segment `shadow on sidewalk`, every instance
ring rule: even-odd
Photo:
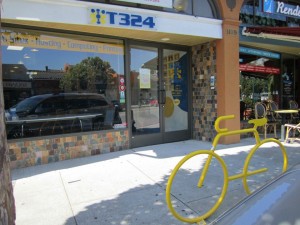
[[[162,177],[162,181],[152,185],[144,185],[131,189],[116,196],[111,197],[107,196],[107,199],[100,200],[93,203],[80,203],[73,208],[75,216],[67,220],[65,225],[74,224],[82,225],[85,224],[99,224],[104,225],[121,224],[139,225],[143,224],[152,225],[174,225],[185,224],[173,217],[167,209],[165,198],[165,189],[169,174]],[[203,195],[194,189],[185,185],[190,184],[198,179],[199,173],[191,169],[185,169],[181,172],[179,181],[174,188],[173,200],[178,207],[178,211],[185,215],[194,215],[205,210],[205,206],[210,206],[217,198],[222,188],[222,180],[218,168],[218,163],[212,162],[212,173],[208,177],[211,182],[205,186],[202,191]],[[252,176],[249,182],[256,188],[264,184],[271,178],[275,177],[281,169],[280,155],[276,149],[271,146],[262,146],[253,158],[254,164],[263,167],[269,167],[273,173],[264,174],[260,174],[254,179]],[[244,160],[247,156],[248,150],[242,149],[245,147],[238,144],[229,148],[223,148],[218,152],[223,158],[228,168],[230,175],[241,172],[243,166]],[[229,183],[229,187],[227,195],[220,207],[206,222],[210,222],[219,215],[233,206],[246,196],[240,179]],[[169,152],[160,152],[154,151],[157,155],[149,154],[150,148],[135,149],[133,154],[143,157],[156,157],[160,158],[175,157]],[[288,145],[286,147],[290,162],[289,167],[300,162],[300,155],[299,146]],[[142,165],[132,161],[135,166],[143,171]],[[152,177],[146,170],[145,175]],[[182,156],[187,153],[186,151]]]
[[[211,143],[190,140],[182,142],[150,146],[84,158],[70,160],[13,171],[13,179],[16,181],[29,178],[33,179],[49,172],[56,171],[65,178],[63,182],[64,190],[70,205],[73,216],[66,218],[64,223],[56,224],[75,225],[92,225],[96,224],[107,225],[142,225],[175,225],[184,224],[172,216],[167,208],[165,198],[165,187],[170,174],[176,164],[187,154],[198,149],[210,149]],[[173,200],[178,206],[179,211],[186,215],[198,213],[205,209],[203,206],[208,206],[216,199],[222,188],[222,182],[219,164],[213,161],[211,167],[211,174],[202,195],[190,185],[199,179],[199,172],[195,170],[195,165],[200,166],[204,164],[199,161],[192,162],[191,167],[183,169],[178,180],[174,187]],[[254,139],[249,138],[233,145],[219,145],[216,152],[224,159],[230,175],[241,173],[244,161],[250,149],[254,143]],[[260,148],[253,158],[253,166],[270,167],[271,172],[279,172],[281,165],[279,148],[268,144]],[[246,195],[241,184],[241,179],[229,183],[227,195],[219,209],[208,221],[210,221],[242,199]],[[48,203],[49,210],[43,210],[32,202],[25,202],[21,199],[16,199],[20,204],[24,204],[28,207],[34,207],[35,213],[31,216],[40,221],[39,216],[47,225],[47,218],[52,218],[56,216],[51,208],[56,207]],[[289,167],[300,162],[300,144],[285,144],[289,160]],[[255,187],[263,185],[271,177],[277,174],[258,174],[257,178],[251,177],[251,185]],[[80,182],[70,182],[73,175],[82,178]],[[31,193],[38,197],[43,198],[34,188]],[[26,212],[21,209],[17,209],[17,215]],[[117,161],[112,169],[112,161]],[[105,178],[100,174],[107,174]],[[134,174],[128,173],[133,170]],[[124,171],[122,165],[126,167]]]

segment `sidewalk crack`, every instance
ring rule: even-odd
[[[76,225],[78,225],[78,223],[72,207],[68,194],[66,190],[66,188],[64,182],[62,178],[61,172],[59,171],[60,178],[63,186],[66,197],[67,197],[68,203],[72,212],[73,218]]]

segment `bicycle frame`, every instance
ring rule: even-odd
[[[212,150],[215,150],[219,141],[220,138],[224,136],[228,136],[233,135],[247,133],[253,133],[256,141],[256,143],[260,143],[260,139],[259,134],[257,130],[258,127],[261,126],[265,125],[267,123],[267,119],[266,118],[256,119],[251,120],[247,123],[252,124],[254,124],[253,128],[251,128],[236,130],[229,131],[227,128],[220,128],[220,123],[222,120],[233,119],[236,117],[233,115],[229,115],[227,116],[222,116],[216,119],[215,126],[215,130],[216,130],[218,134],[215,137],[212,144]]]
[[[215,129],[217,133],[212,143],[212,146],[210,150],[199,150],[192,152],[188,154],[176,165],[171,174],[168,181],[166,189],[166,200],[169,208],[172,214],[178,219],[185,222],[192,223],[197,223],[201,222],[205,224],[205,219],[212,215],[218,208],[223,201],[225,197],[227,192],[228,182],[234,180],[238,179],[242,179],[245,192],[249,195],[251,192],[248,185],[247,177],[250,176],[261,173],[266,172],[269,168],[260,168],[253,171],[249,171],[249,166],[251,159],[256,151],[264,144],[269,142],[276,143],[280,147],[283,157],[283,161],[282,172],[285,172],[287,170],[288,162],[287,154],[285,149],[282,143],[276,139],[272,138],[261,140],[258,133],[257,128],[260,126],[264,126],[267,121],[266,118],[250,120],[248,123],[253,124],[252,128],[243,129],[235,130],[229,130],[226,128],[220,128],[220,122],[224,120],[232,119],[236,116],[233,115],[226,116],[222,116],[218,118],[215,123]],[[178,171],[185,162],[195,156],[199,155],[201,154],[208,155],[202,171],[199,178],[197,182],[197,187],[201,188],[208,172],[209,167],[212,161],[213,157],[220,163],[223,172],[224,178],[223,187],[220,196],[211,209],[205,213],[200,216],[193,218],[184,217],[178,213],[172,205],[171,198],[171,187],[175,176]],[[243,169],[242,173],[229,176],[228,172],[227,167],[224,160],[219,155],[215,153],[216,148],[221,137],[226,136],[232,135],[243,134],[244,133],[253,133],[256,143],[251,149],[246,158]]]
[[[222,116],[218,118],[215,123],[215,129],[218,133],[215,137],[213,141],[211,151],[215,151],[219,141],[220,137],[226,136],[247,133],[253,133],[255,138],[256,142],[255,146],[251,149],[252,153],[250,151],[250,157],[247,157],[244,165],[248,167],[250,159],[253,153],[261,144],[272,141],[277,143],[281,148],[282,152],[284,156],[283,168],[284,172],[287,168],[288,164],[286,153],[283,146],[280,142],[275,139],[266,139],[262,141],[261,140],[258,133],[257,128],[266,124],[267,120],[266,118],[256,119],[251,120],[247,123],[254,124],[253,128],[250,128],[230,131],[226,128],[220,128],[220,122],[223,120],[232,119],[236,117],[233,115],[229,115],[227,116]],[[265,172],[269,169],[266,168],[262,168],[251,172],[245,172],[228,177],[228,181],[244,178],[243,183],[244,188],[247,194],[250,194],[250,191],[246,182],[246,177],[249,176]],[[199,188],[202,187],[205,178],[213,156],[210,154],[205,164],[197,185]]]

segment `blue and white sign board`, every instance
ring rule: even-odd
[[[119,1],[135,3],[148,5],[159,6],[159,7],[172,8],[172,0],[117,0]]]
[[[285,3],[286,2],[271,0],[263,0],[263,11],[269,13],[278,14],[286,16],[295,17],[300,18],[300,5],[293,5]]]
[[[244,47],[240,47],[239,50],[240,53],[243,53],[253,55],[264,57],[278,59],[280,59],[280,54],[267,51],[256,49]]]
[[[163,33],[167,38],[168,34],[174,34],[198,37],[205,37],[215,39],[222,39],[222,20],[209,18],[189,16],[189,15],[165,12],[131,7],[127,7],[116,5],[112,5],[83,1],[66,0],[56,1],[43,1],[43,4],[36,4],[36,1],[28,0],[11,0],[3,1],[2,5],[4,10],[1,13],[1,20],[8,19],[24,18],[24,20],[42,21],[46,23],[57,23],[61,24],[97,26],[99,27],[112,28],[100,32],[108,35],[119,36],[123,37],[128,35],[119,35],[124,31],[112,29],[114,28],[132,30],[140,30]],[[145,40],[151,39],[152,34],[148,37]]]
[[[156,28],[155,17],[148,15],[137,13],[131,13],[125,12],[118,10],[112,10],[101,8],[88,8],[90,21],[89,22],[90,24],[111,27],[136,28],[135,29],[139,28],[142,29],[154,29]]]

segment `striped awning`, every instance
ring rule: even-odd
[[[288,41],[296,42],[300,42],[300,27],[244,27],[242,33],[243,35],[248,36],[253,36],[272,39]]]

